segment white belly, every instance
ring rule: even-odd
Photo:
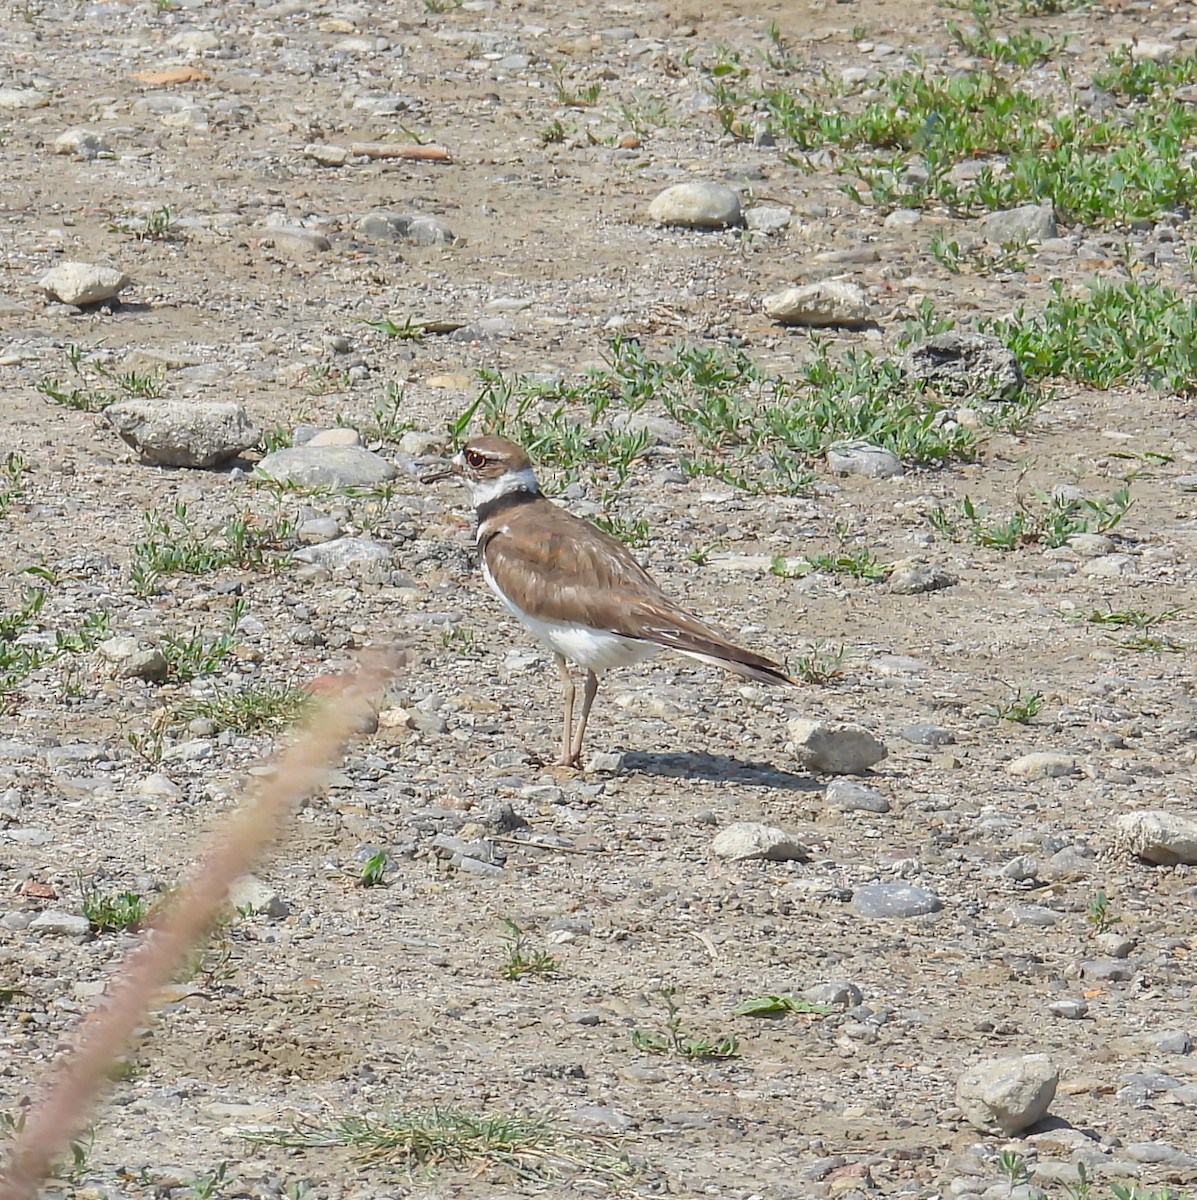
[[[583,668],[597,673],[645,660],[661,650],[658,646],[581,624],[540,620],[522,611],[498,588],[484,562],[482,570],[487,583],[507,608],[545,645],[568,660]]]

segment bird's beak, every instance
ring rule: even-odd
[[[426,484],[436,482],[462,474],[463,463],[460,454],[449,460],[443,460],[420,477],[420,482]]]

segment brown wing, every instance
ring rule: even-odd
[[[481,542],[488,569],[515,606],[550,621],[577,622],[669,648],[704,661],[715,662],[741,674],[770,683],[792,683],[780,666],[768,659],[730,643],[701,620],[670,600],[623,544],[591,524],[548,502],[512,510],[494,519],[492,530],[483,525]]]

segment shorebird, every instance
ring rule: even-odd
[[[477,514],[477,544],[483,576],[498,598],[553,653],[564,691],[562,749],[557,765],[579,767],[586,725],[604,671],[640,662],[666,648],[768,685],[796,685],[778,663],[732,643],[668,597],[620,541],[547,499],[541,492],[528,454],[519,445],[498,436],[472,437],[451,461],[451,468],[426,477],[429,481],[459,474],[469,489]],[[576,689],[569,663],[586,670],[581,714],[574,728]]]

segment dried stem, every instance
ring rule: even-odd
[[[88,1016],[78,1031],[75,1047],[58,1063],[41,1099],[32,1108],[12,1148],[7,1172],[0,1176],[0,1200],[31,1200],[73,1135],[81,1129],[114,1059],[122,1053],[153,1002],[154,993],[170,979],[188,952],[208,930],[231,885],[278,835],[282,822],[295,805],[318,786],[326,769],[339,757],[345,743],[371,711],[382,688],[402,663],[394,650],[376,650],[359,663],[357,673],[336,682],[287,748],[276,756],[274,775],[257,783],[246,803],[229,818],[173,897],[170,904],[132,952],[105,1005]]]

